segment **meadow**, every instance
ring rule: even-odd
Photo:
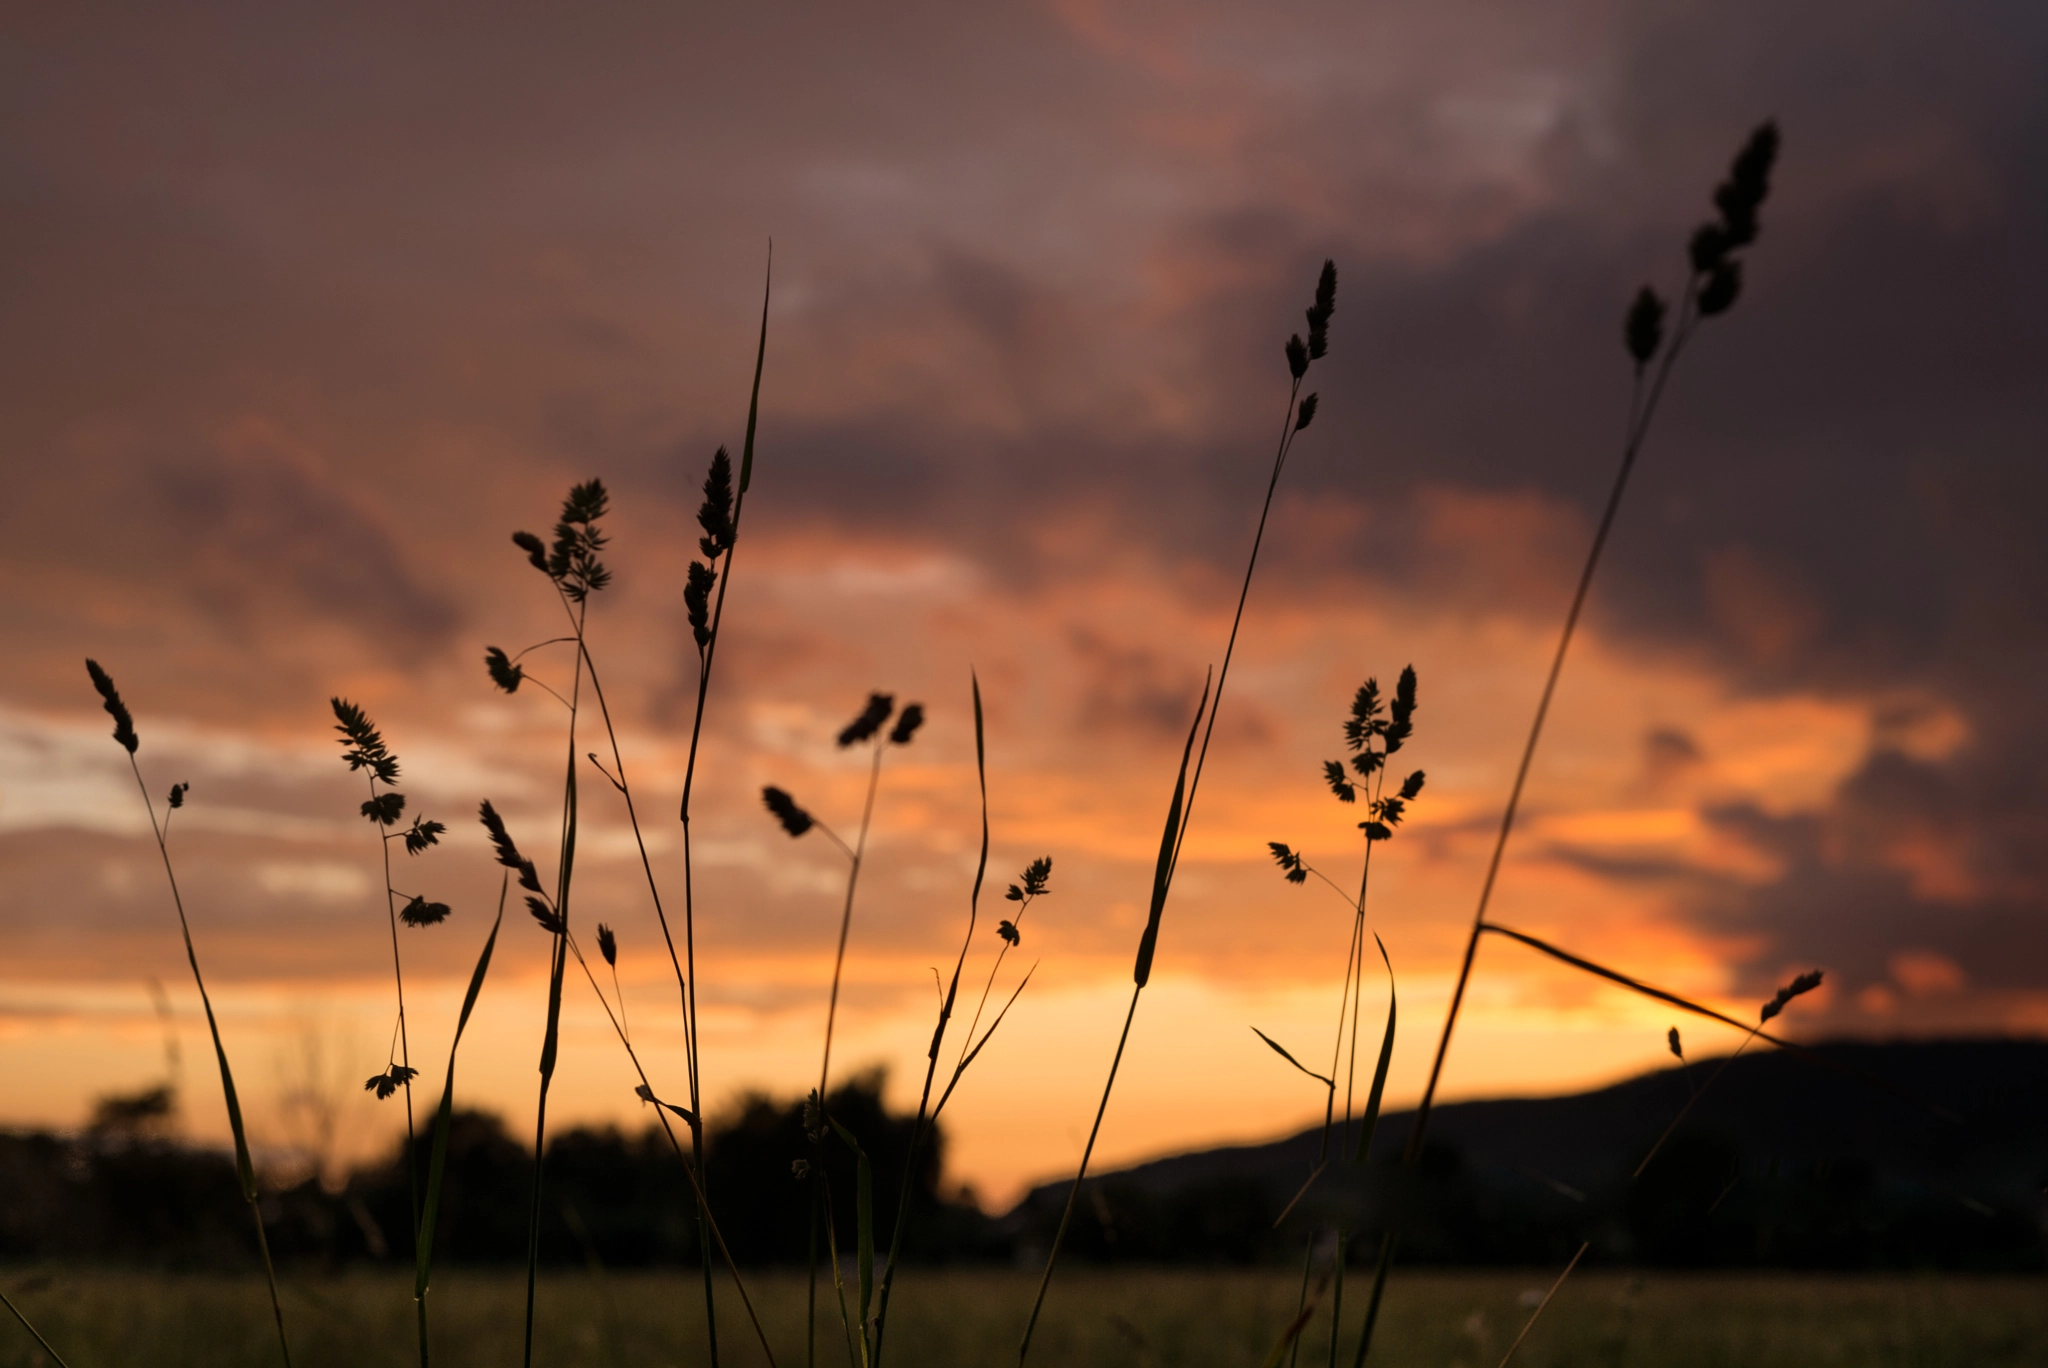
[[[1634,1275],[1599,1273],[1573,1281],[1517,1357],[1539,1367],[1796,1368],[2038,1365],[2048,1353],[2048,1290],[2038,1278]],[[1298,1289],[1284,1272],[1092,1272],[1073,1278],[1040,1329],[1046,1361],[1082,1368],[1235,1365],[1258,1362]],[[66,1359],[78,1366],[149,1363],[166,1368],[230,1368],[274,1362],[277,1349],[261,1279],[66,1270],[60,1277],[13,1277],[23,1306],[67,1345]],[[565,1368],[706,1364],[695,1277],[672,1275],[549,1276],[541,1282],[536,1354]],[[1552,1274],[1417,1272],[1396,1280],[1388,1290],[1374,1361],[1401,1367],[1493,1364],[1526,1317],[1528,1295]],[[994,1362],[1014,1353],[1015,1331],[1035,1289],[1031,1273],[958,1271],[906,1281],[897,1306],[902,1361],[937,1368]],[[386,1273],[285,1281],[298,1363],[372,1368],[409,1363],[416,1350],[407,1279]],[[502,1364],[518,1353],[523,1278],[452,1272],[439,1285],[434,1360],[444,1365]],[[781,1361],[802,1360],[804,1278],[789,1273],[749,1281]],[[0,1368],[46,1364],[35,1347],[16,1337],[0,1348]],[[1301,1362],[1324,1363],[1328,1347],[1319,1324],[1305,1337]],[[730,1358],[758,1362],[759,1352],[743,1345]],[[837,1329],[820,1316],[820,1339]]]

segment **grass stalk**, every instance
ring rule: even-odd
[[[530,1196],[523,1364],[531,1368],[544,1172],[546,1102],[557,1062],[564,972],[566,967],[567,921],[578,825],[576,765],[576,731],[583,674],[582,619],[579,613],[577,623],[578,650],[569,704],[568,746],[557,882],[554,906],[560,929],[555,932],[550,958],[549,988],[544,1037],[539,1064],[540,1081],[537,1099],[534,1156],[535,1172]]]
[[[751,482],[772,281],[772,239],[764,279],[763,305],[740,469],[730,519],[730,538],[701,648],[699,676],[679,810],[684,881],[684,962],[678,962],[675,943],[664,913],[657,911],[678,984],[685,1025],[685,1047],[691,1111],[702,1115],[702,1087],[694,926],[694,876],[692,856],[691,807],[708,695],[746,495]],[[711,1263],[711,1214],[700,1189],[699,1234],[708,1348],[711,1368],[719,1364],[715,1299]],[[701,1127],[692,1127],[692,1159],[698,1179],[707,1180]]]
[[[1419,1158],[1449,1045],[1472,970],[1487,909],[1562,668],[1623,497],[1676,362],[1702,321],[1726,311],[1738,296],[1742,264],[1728,253],[1753,242],[1757,232],[1756,213],[1768,192],[1768,178],[1779,145],[1776,127],[1768,122],[1752,134],[1715,198],[1722,220],[1704,225],[1690,241],[1690,267],[1669,345],[1661,348],[1664,305],[1645,287],[1626,321],[1625,340],[1636,364],[1622,456],[1573,595],[1522,752],[1487,867],[1445,1023],[1404,1156],[1410,1164]]]
[[[260,1195],[250,1153],[239,1098],[210,997],[205,986],[167,844],[168,814],[183,802],[183,784],[176,787],[162,823],[135,759],[139,743],[130,715],[111,680],[95,661],[87,660],[88,671],[116,725],[114,737],[125,749],[149,818],[173,898],[188,959],[203,1006],[222,1081],[224,1100],[235,1146],[237,1175],[242,1195],[251,1212],[264,1269],[283,1363],[289,1368],[291,1358],[274,1268],[260,1206]]]
[[[467,988],[451,1044],[443,1091],[436,1117],[436,1125],[429,1164],[427,1188],[415,1231],[416,1271],[414,1294],[416,1303],[421,1368],[429,1368],[428,1304],[434,1239],[436,1235],[452,1117],[455,1060],[457,1051],[490,965],[502,920],[509,880],[502,884],[498,911]]]
[[[956,964],[940,1004],[904,1172],[892,1237],[880,1284],[874,1334],[874,1359],[878,1368],[881,1361],[889,1301],[900,1251],[917,1164],[928,1126],[936,1123],[928,1111],[939,1058],[978,918],[978,899],[985,879],[989,850],[989,836],[984,715],[977,674],[970,670],[980,808],[981,840],[977,867],[970,894],[969,917]]]
[[[1206,680],[1188,736],[1168,811],[1156,864],[1148,923],[1140,943],[1134,973],[1134,987],[1101,1098],[1049,1254],[1019,1348],[1019,1365],[1025,1361],[1045,1300],[1103,1122],[1142,993],[1149,980],[1161,918],[1169,889],[1175,856],[1183,830],[1189,764],[1197,731],[1210,705],[1210,680]]]
[[[1311,363],[1326,353],[1328,323],[1334,310],[1336,274],[1333,262],[1325,260],[1313,302],[1308,312],[1309,341],[1293,335],[1285,348],[1291,379],[1275,456],[1221,664],[1214,677],[1214,703],[1207,678],[1184,753],[1169,810],[1160,857],[1155,872],[1150,911],[1138,952],[1133,994],[1096,1115],[1019,1347],[1019,1365],[1025,1361],[1111,1094],[1140,997],[1148,980],[1162,915],[1195,800],[1232,660],[1277,486],[1295,437],[1308,426],[1318,408],[1315,394],[1302,398],[1302,384]],[[1205,711],[1208,721],[1191,781],[1187,768],[1196,730],[1202,730]]]

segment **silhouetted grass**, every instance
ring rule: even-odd
[[[1134,972],[1134,989],[1103,1092],[1064,1212],[1051,1245],[1039,1290],[1019,1345],[1019,1364],[1027,1358],[1033,1336],[1113,1089],[1140,997],[1149,979],[1164,909],[1198,788],[1234,651],[1273,500],[1294,438],[1312,422],[1319,403],[1314,393],[1301,397],[1302,384],[1312,362],[1326,355],[1328,328],[1334,312],[1336,273],[1333,262],[1325,261],[1307,313],[1308,339],[1292,334],[1283,349],[1290,375],[1290,388],[1275,457],[1220,669],[1214,677],[1214,704],[1210,700],[1210,683],[1206,678],[1174,786],[1153,880],[1147,923],[1140,940]],[[1189,763],[1198,730],[1203,740],[1190,778]]]
[[[922,704],[908,703],[897,713],[893,695],[872,691],[860,713],[837,733],[836,744],[842,750],[865,744],[870,747],[869,776],[856,840],[851,845],[781,789],[770,785],[763,790],[764,805],[793,840],[815,829],[827,837],[848,860],[848,872],[829,994],[818,1085],[810,1097],[806,1129],[818,1154],[799,1177],[809,1177],[818,1194],[817,1205],[825,1223],[827,1253],[853,1362],[865,1368],[875,1357],[874,1332],[869,1313],[873,1305],[874,1228],[872,1218],[871,1169],[857,1138],[828,1114],[829,1072],[844,962],[859,882],[865,859],[884,756],[889,748],[909,745],[926,720]],[[839,1256],[839,1242],[822,1148],[835,1134],[858,1159],[856,1258],[861,1270],[856,1309],[849,1310]],[[896,722],[884,736],[892,716]]]
[[[391,941],[397,1009],[392,1051],[384,1072],[367,1080],[364,1087],[384,1101],[400,1090],[404,1091],[408,1144],[406,1159],[411,1223],[416,1234],[421,1224],[421,1208],[417,1177],[412,1158],[417,1143],[411,1084],[418,1071],[411,1066],[398,926],[402,919],[408,926],[423,927],[438,924],[450,914],[448,904],[431,901],[422,894],[411,894],[401,914],[392,881],[390,842],[401,838],[408,856],[417,856],[437,843],[445,825],[415,814],[409,828],[397,828],[405,807],[405,796],[394,787],[400,775],[400,761],[362,708],[336,695],[330,702],[348,769],[365,774],[369,795],[359,810],[377,833]],[[423,1319],[422,1356],[426,1353]]]
[[[267,1279],[279,1348],[287,1368],[291,1362],[290,1349],[277,1292],[277,1283],[260,1206],[260,1198],[238,1094],[210,998],[205,987],[166,841],[172,813],[183,807],[190,786],[180,781],[171,788],[161,823],[136,759],[140,741],[129,711],[108,674],[92,659],[85,661],[91,679],[115,725],[113,736],[125,751],[147,811],[176,908],[188,961],[203,1005],[221,1077],[224,1099],[235,1147],[237,1175],[244,1200],[250,1208]]]
[[[1035,970],[1028,969],[985,1033],[975,1036],[1006,954],[1021,944],[1021,921],[1034,901],[1048,894],[1052,862],[1049,856],[1034,860],[1008,888],[1006,898],[1019,905],[1014,919],[1001,919],[996,933],[1000,942],[950,1076],[935,1106],[931,1100],[941,1051],[956,1002],[960,982],[978,923],[978,901],[985,877],[989,850],[985,725],[978,677],[970,675],[975,734],[981,842],[976,872],[970,892],[968,920],[954,970],[942,994],[908,1154],[891,1243],[881,1280],[873,1333],[873,1363],[880,1364],[889,1300],[909,1213],[914,1178],[923,1142],[973,1061],[992,1036]]]

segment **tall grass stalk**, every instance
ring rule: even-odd
[[[665,915],[661,916],[662,931],[676,976],[685,1024],[685,1046],[691,1110],[702,1115],[702,1078],[698,1017],[699,995],[694,949],[694,884],[691,823],[693,793],[706,706],[745,499],[753,467],[772,278],[772,239],[764,279],[763,307],[739,473],[724,544],[725,566],[717,576],[716,596],[707,614],[697,607],[703,622],[694,622],[700,653],[700,668],[679,811],[684,879],[684,954],[681,962]],[[708,1348],[712,1368],[719,1364],[714,1290],[711,1269],[710,1209],[700,1190],[699,1234]],[[708,1181],[701,1127],[692,1127],[692,1160],[700,1182]]]
[[[1690,267],[1669,345],[1661,345],[1665,304],[1646,286],[1638,295],[1624,327],[1624,340],[1635,363],[1635,375],[1621,460],[1575,589],[1519,761],[1487,868],[1444,1026],[1404,1155],[1411,1165],[1421,1154],[1435,1095],[1485,923],[1485,915],[1563,665],[1624,494],[1676,362],[1702,321],[1726,311],[1735,301],[1741,285],[1741,261],[1730,253],[1753,242],[1757,233],[1756,214],[1765,198],[1779,140],[1775,125],[1767,122],[1755,131],[1735,159],[1729,177],[1714,195],[1720,217],[1697,230],[1689,247]]]
[[[86,660],[88,672],[106,710],[115,720],[114,738],[124,748],[147,811],[176,908],[188,961],[203,1005],[221,1077],[224,1099],[235,1147],[237,1175],[242,1195],[250,1209],[264,1267],[283,1363],[289,1368],[291,1360],[276,1278],[260,1206],[260,1197],[237,1091],[209,995],[205,987],[166,840],[171,813],[183,805],[187,786],[181,782],[172,788],[161,823],[135,755],[140,743],[130,714],[108,674],[93,660]]]
[[[1220,668],[1214,676],[1214,704],[1210,699],[1210,679],[1205,681],[1169,806],[1159,859],[1156,865],[1147,924],[1141,938],[1134,974],[1135,985],[1102,1095],[1019,1347],[1020,1366],[1026,1359],[1116,1079],[1140,997],[1148,981],[1162,915],[1199,784],[1237,640],[1277,486],[1295,437],[1309,425],[1317,410],[1317,396],[1300,394],[1310,363],[1326,354],[1328,324],[1334,312],[1336,273],[1333,262],[1325,260],[1307,317],[1310,335],[1305,343],[1299,335],[1291,336],[1284,349],[1291,380],[1276,452]],[[1202,743],[1190,781],[1188,767],[1196,732],[1202,730]]]
[[[909,1212],[918,1160],[926,1137],[936,1128],[940,1114],[972,1063],[998,1027],[1036,968],[1026,973],[985,1033],[975,1036],[1006,954],[1021,941],[1021,917],[1035,899],[1046,894],[1051,858],[1043,857],[1025,870],[1020,884],[1010,885],[1009,898],[1020,904],[1016,921],[1004,920],[998,932],[1001,943],[964,1036],[959,1056],[936,1105],[931,1104],[940,1054],[957,999],[960,981],[978,922],[978,901],[985,877],[989,848],[989,835],[984,714],[977,676],[970,674],[974,721],[981,827],[980,853],[971,890],[967,924],[954,970],[943,992],[929,1049],[927,1067],[906,1160],[891,1242],[882,1272],[874,1325],[874,1364],[880,1364],[888,1305]]]
[[[848,860],[848,875],[829,994],[819,1081],[807,1107],[804,1127],[816,1154],[808,1172],[822,1192],[827,1251],[833,1261],[834,1283],[850,1345],[858,1338],[857,1364],[867,1364],[873,1352],[867,1313],[872,1303],[872,1283],[863,1284],[857,1323],[849,1317],[838,1259],[839,1244],[823,1147],[836,1134],[855,1155],[862,1174],[869,1173],[869,1160],[850,1131],[828,1115],[829,1068],[836,1023],[836,1012],[860,874],[863,870],[884,753],[889,746],[908,746],[925,721],[923,705],[909,702],[897,713],[893,694],[871,693],[861,713],[837,734],[840,750],[867,742],[871,747],[870,772],[856,841],[850,847],[830,826],[796,804],[788,792],[772,786],[763,789],[764,805],[793,840],[816,828],[832,841]],[[857,1258],[872,1271],[874,1230],[870,1200],[867,1218],[856,1223]],[[893,715],[896,724],[883,734]]]

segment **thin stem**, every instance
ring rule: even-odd
[[[845,951],[849,939],[851,918],[877,791],[882,759],[887,742],[879,736],[874,740],[870,779],[857,844],[852,854],[829,1000],[818,1093],[820,1109],[824,1109],[829,1077],[829,1067]]]
[[[1019,1349],[1020,1366],[1028,1354],[1032,1336],[1050,1284],[1058,1251],[1069,1226],[1101,1126],[1143,989],[1141,985],[1135,987],[1114,1055],[1110,1072],[1089,1135],[1075,1181],[1072,1186],[1053,1243],[1053,1254],[1042,1277]]]
[[[694,878],[691,831],[691,804],[709,686],[721,633],[723,610],[733,571],[745,498],[750,482],[761,379],[764,366],[769,301],[772,288],[772,239],[764,282],[763,308],[740,474],[736,488],[731,531],[702,655],[679,812],[683,835],[685,965],[676,963],[675,945],[664,916],[661,927],[676,971],[684,1017],[687,1075],[692,1113],[702,1116],[702,1090],[698,1011],[699,996],[694,953]],[[707,1203],[700,1213],[699,1234],[709,1356],[712,1368],[719,1367],[714,1289],[710,1263],[710,1213]],[[700,1175],[705,1172],[702,1126],[692,1128],[693,1160]]]
[[[271,1263],[255,1179],[237,1095],[216,1019],[198,964],[186,914],[167,847],[164,827],[158,821],[155,807],[132,750],[128,752],[132,771],[145,804],[173,897],[190,966],[201,998],[221,1073],[225,1101],[236,1146],[238,1174],[245,1202],[250,1206],[265,1267],[267,1281],[283,1362],[290,1368],[290,1356],[274,1269]]]
[[[411,1207],[411,1226],[417,1242],[421,1211],[417,1172],[417,1139],[411,1083],[411,1073],[395,894],[392,887],[389,836],[379,831],[379,845],[382,858],[398,1009],[398,1040],[399,1062],[405,1069],[403,1082],[408,1130],[406,1161]],[[373,768],[366,773],[373,807],[377,796],[376,772]]]
[[[1505,1368],[1567,1278],[1590,1248],[1590,1240],[1583,1243],[1549,1289],[1501,1360],[1500,1368]]]
[[[584,973],[631,1062],[647,1099],[654,1102],[657,1118],[675,1153],[682,1163],[707,1226],[716,1238],[720,1251],[772,1368],[774,1363],[773,1354],[732,1256],[709,1211],[697,1172],[676,1138],[667,1116],[667,1107],[656,1098],[649,1079],[619,1016],[614,1014],[586,958],[572,935],[565,932],[562,939]],[[693,1109],[690,1123],[693,1133],[702,1128],[701,1118]]]
[[[1639,1179],[1657,1154],[1689,1113],[1702,1095],[1711,1088],[1721,1075],[1758,1036],[1761,1027],[1751,1030],[1734,1052],[1725,1058],[1705,1082],[1692,1092],[1688,1099],[1632,1173],[1631,1180]]]
[[[1655,415],[1673,366],[1692,333],[1697,279],[1688,282],[1671,345],[1666,350],[1626,442],[1622,459],[1580,576],[1518,765],[1481,889],[1471,931],[1429,1077],[1409,1137],[1405,1157],[1411,1165],[1419,1157],[1450,1040],[1468,984],[1486,913],[1525,785],[1569,647],[1634,466]]]
[[[928,1053],[927,1068],[907,1156],[887,1260],[881,1277],[874,1324],[874,1363],[879,1368],[888,1306],[921,1146],[928,1128],[936,1119],[928,1110],[939,1057],[956,999],[959,984],[978,921],[978,900],[986,872],[989,849],[989,831],[984,728],[978,677],[969,671],[976,732],[977,770],[980,797],[981,843],[977,868],[970,895],[970,913],[953,974],[942,996],[938,1016]],[[955,1080],[964,1064],[956,1065]]]
[[[1275,459],[1237,603],[1208,718],[1183,811],[1181,831],[1175,842],[1168,877],[1177,867],[1182,840],[1190,822],[1207,752],[1242,622],[1252,580],[1278,483],[1296,431],[1295,414],[1302,380],[1295,377],[1291,385]]]
[[[1248,595],[1278,483],[1296,430],[1296,408],[1302,377],[1294,377],[1291,383],[1275,458],[1213,696],[1204,691],[1208,715],[1200,747],[1166,865],[1165,884],[1169,890],[1192,813],[1234,649],[1241,628]],[[1019,1365],[1024,1362],[1059,1256],[1063,1239],[1114,1084],[1144,982],[1137,984],[1076,1180],[1050,1251],[1047,1264],[1019,1348]]]
[[[551,954],[547,1018],[540,1068],[541,1075],[536,1114],[535,1170],[530,1201],[528,1240],[528,1270],[523,1364],[531,1368],[544,1169],[546,1105],[558,1048],[562,980],[566,965],[567,917],[573,867],[576,826],[576,728],[580,713],[580,693],[586,655],[581,646],[588,602],[571,609],[563,594],[564,610],[569,610],[578,645],[570,706],[566,771],[555,909],[564,929],[556,935]]]
[[[0,1291],[0,1304],[4,1306],[52,1359],[59,1368],[69,1368],[68,1364],[58,1352],[4,1293]]]

